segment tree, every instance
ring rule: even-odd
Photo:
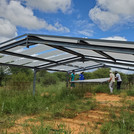
[[[2,82],[6,75],[4,71],[4,67],[2,66],[0,66],[0,86],[2,86]]]

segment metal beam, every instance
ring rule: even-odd
[[[108,67],[113,68],[121,69],[125,70],[134,71],[134,68],[127,67],[123,66],[119,66],[109,65],[104,65],[104,67],[106,67],[110,68]]]
[[[5,41],[1,43],[0,42],[0,46],[7,43],[14,41],[17,39],[27,37],[28,34],[24,34],[20,36],[18,36],[9,40]]]
[[[36,38],[38,40],[45,40],[41,38],[44,37],[42,38],[46,37],[44,38],[49,38],[48,40],[50,41],[50,37],[51,39],[52,37],[51,41],[54,41],[55,41],[55,40],[53,40],[55,37],[56,40],[57,41],[58,38],[60,42],[61,38],[62,39],[70,41],[70,40],[74,40],[78,41],[79,40],[90,41],[95,42],[108,43],[115,44],[116,43],[121,44],[125,44],[134,45],[134,42],[130,41],[122,41],[112,40],[98,39],[91,39],[85,38],[71,37],[61,36],[49,35],[35,34],[30,33],[29,35],[28,33],[28,37],[34,39]]]
[[[26,68],[35,69],[37,67],[32,67],[23,65],[19,65],[7,63],[0,63],[0,65],[5,66],[12,66],[17,67]]]
[[[60,70],[56,69],[46,69],[44,70],[53,71],[64,72],[68,72],[67,71],[59,69]],[[38,70],[40,70],[39,68]]]
[[[69,49],[61,46],[53,46],[48,44],[44,44],[50,46],[63,51],[69,53],[80,57],[84,59],[84,55],[75,51]]]
[[[78,68],[80,69],[85,67],[75,65],[69,64],[65,64],[66,66]]]
[[[20,40],[9,44],[7,45],[2,46],[2,48],[0,45],[0,52],[3,51],[10,49],[17,46],[24,45],[26,44],[26,40],[24,39]]]
[[[2,51],[1,53],[14,56],[26,58],[34,60],[37,60],[46,62],[57,63],[56,61],[48,60],[49,59],[44,59],[32,56],[21,54],[16,53],[7,51]]]
[[[112,52],[119,53],[130,54],[134,54],[134,48],[118,47],[112,46],[108,46],[98,45],[90,44],[82,43],[81,41],[77,43],[73,43],[69,42],[71,43],[65,42],[59,42],[55,41],[57,42],[52,41],[38,40],[40,41],[36,40],[33,40],[29,39],[29,43],[30,42],[36,43],[49,45],[54,46],[59,46],[71,48],[83,49],[90,50],[96,50],[101,51]]]
[[[97,68],[104,67],[104,64],[96,64],[98,65],[89,66],[82,69],[75,69],[75,72],[77,72],[89,70]],[[72,72],[72,70],[67,71],[70,72]]]
[[[58,60],[57,63],[58,66],[58,63],[64,62],[65,61],[72,60],[76,58],[77,59],[79,57],[73,57],[65,59],[62,60]],[[48,64],[43,64],[36,67],[40,68],[46,66],[56,65],[57,64],[50,63],[46,63]],[[79,59],[81,59],[80,57]]]
[[[99,54],[105,57],[114,61],[115,62],[117,61],[111,56],[101,51],[96,50],[92,50]]]
[[[85,60],[89,61],[93,61],[101,63],[109,63],[115,65],[124,65],[132,67],[134,67],[134,63],[133,65],[132,62],[126,62],[125,60],[125,63],[122,59],[122,61],[116,60],[116,62],[114,62],[111,60],[106,59],[102,58],[96,58],[88,56],[89,57],[85,57]]]
[[[61,60],[57,62],[59,63],[55,64],[50,64],[40,67],[42,66],[38,67],[40,66],[36,66],[40,69],[49,69],[49,68],[61,65],[65,65],[65,64],[73,62],[82,60],[81,57],[78,57],[74,58],[70,60],[67,59],[63,61]]]

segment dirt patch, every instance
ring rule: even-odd
[[[63,124],[65,125],[67,130],[71,130],[72,134],[78,134],[83,132],[84,133],[88,132],[89,133],[94,132],[92,133],[100,134],[100,128],[103,123],[109,120],[109,111],[107,110],[103,110],[103,108],[107,109],[111,107],[109,106],[116,107],[120,107],[122,106],[122,102],[120,101],[124,98],[123,97],[116,95],[111,95],[103,93],[97,93],[96,95],[90,94],[92,93],[88,93],[84,96],[87,98],[90,97],[94,97],[98,103],[98,107],[94,110],[87,111],[79,114],[74,118],[72,119],[64,118],[58,119],[51,121],[44,120],[44,123],[47,124],[55,124],[55,129],[57,129],[57,126],[61,124]],[[26,121],[29,126],[27,128],[32,125],[40,125],[40,122],[36,121],[36,122],[34,121],[33,123],[28,120],[33,119],[34,119],[37,117],[23,117],[21,118],[14,123],[17,124],[13,127],[7,130],[8,133],[17,133],[17,132],[21,134],[30,134],[30,132],[28,129],[24,131],[24,125]],[[128,100],[134,100],[134,97],[127,97]]]

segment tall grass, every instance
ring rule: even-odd
[[[80,111],[89,109],[95,107],[95,101],[91,99],[90,100],[86,100],[85,99],[85,103],[81,103],[81,102],[83,98],[84,94],[86,91],[79,88],[78,90],[78,88],[71,90],[65,87],[65,83],[59,83],[59,84],[46,87],[37,86],[37,90],[35,95],[34,97],[31,90],[25,90],[21,91],[15,90],[0,90],[0,116],[7,115],[13,115],[17,114],[24,115],[31,115],[43,113],[49,113],[52,118],[58,116],[64,116],[64,114],[66,110],[64,109],[68,109],[74,106],[78,107],[75,111],[74,113],[76,113]],[[71,112],[67,114],[69,115],[72,111],[69,111]],[[82,108],[81,105],[84,105]],[[87,103],[86,101],[87,101],[89,102]],[[76,115],[74,114],[73,114],[74,116]],[[92,105],[91,107],[89,106]],[[78,104],[79,102],[79,106]]]
[[[117,117],[112,120],[111,121],[104,124],[103,125],[101,129],[101,133],[104,134],[131,134],[134,130],[134,114],[127,111],[126,112],[122,111],[124,112],[121,112],[120,117]]]

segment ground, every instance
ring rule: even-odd
[[[123,102],[122,104],[124,98],[134,100],[134,97],[127,97],[124,95],[123,94],[119,96],[120,95],[112,95],[104,93],[98,93],[94,95],[90,94],[92,93],[88,93],[84,96],[87,97],[94,97],[96,100],[98,104],[97,108],[93,110],[83,112],[79,114],[74,118],[72,119],[67,118],[63,118],[47,121],[49,120],[44,120],[43,122],[47,124],[55,124],[53,125],[58,126],[61,124],[65,124],[63,125],[67,127],[65,128],[71,130],[71,134],[81,134],[81,133],[85,134],[86,132],[96,134],[100,134],[100,128],[103,123],[109,120],[110,114],[110,109],[113,108],[117,109],[122,106]],[[16,121],[15,122],[16,125],[8,129],[7,131],[9,134],[11,133],[16,134],[17,132],[21,134],[25,134],[29,132],[29,134],[30,134],[29,129],[29,127],[27,127],[27,130],[24,130],[25,125],[27,122],[27,126],[35,125],[39,125],[41,124],[37,121],[33,123],[29,120],[33,120],[36,118],[35,116],[31,117],[25,116],[27,117],[22,117]]]

